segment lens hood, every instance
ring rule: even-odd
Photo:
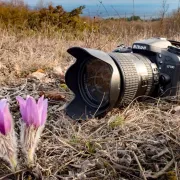
[[[114,107],[119,97],[121,81],[119,71],[113,59],[106,53],[102,51],[93,49],[76,47],[71,47],[67,52],[77,59],[76,60],[74,64],[66,71],[65,78],[66,83],[69,88],[74,94],[75,95],[73,100],[69,103],[66,109],[66,113],[72,118],[78,120],[84,120],[86,119],[95,117],[100,115],[101,114],[105,113]],[[96,108],[91,106],[83,99],[80,88],[79,83],[79,73],[81,68],[83,64],[84,64],[91,59],[97,59],[102,61],[106,63],[111,66],[112,70],[112,75],[110,85],[110,97],[108,106],[106,108],[102,108],[100,104],[98,108]]]

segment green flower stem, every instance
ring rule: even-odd
[[[18,168],[17,158],[14,156],[9,158],[11,166],[13,172],[15,172],[19,169]]]
[[[28,166],[31,167],[32,167],[32,166],[34,163],[34,151],[32,147],[30,150],[29,148],[28,155],[27,159],[28,157],[27,161],[28,159]]]

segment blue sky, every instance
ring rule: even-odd
[[[90,1],[86,0],[44,0],[44,2],[51,2],[55,4],[73,5],[81,4],[88,5],[92,5],[99,4],[99,0],[88,0]],[[109,5],[118,4],[122,4],[126,3],[127,5],[127,3],[132,4],[132,0],[100,0],[104,3],[103,4]],[[135,4],[161,4],[162,2],[162,0],[134,0]],[[26,0],[24,1],[30,4],[34,4],[34,5],[38,3],[40,1],[38,0]],[[174,4],[178,4],[179,0],[167,0],[167,3],[171,5]]]
[[[84,15],[88,15],[92,16],[97,15],[105,17],[106,16],[115,16],[118,14],[117,13],[122,16],[126,14],[128,16],[132,15],[133,9],[133,0],[101,0],[103,4],[103,7],[100,3],[100,0],[43,0],[45,4],[51,3],[54,5],[61,5],[63,6],[65,10],[69,11],[76,7],[81,6],[79,5],[84,5],[87,7],[84,11]],[[152,16],[157,15],[158,17],[158,14],[161,8],[163,0],[134,0],[135,6],[135,11],[136,15],[149,17]],[[180,0],[167,0],[167,4],[169,5],[168,11],[169,13],[178,8],[178,5]],[[24,0],[25,2],[31,6],[36,6],[40,0]]]

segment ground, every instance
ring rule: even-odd
[[[45,94],[49,100],[48,117],[46,125],[36,152],[36,164],[32,169],[28,169],[25,164],[25,160],[21,151],[19,151],[19,157],[21,165],[20,170],[14,175],[8,170],[6,162],[1,161],[0,170],[0,179],[43,179],[48,180],[65,179],[92,179],[132,179],[136,180],[141,179],[155,179],[162,180],[168,179],[176,180],[180,176],[179,172],[180,168],[180,126],[178,105],[179,101],[171,102],[166,99],[155,99],[149,98],[142,102],[134,101],[127,107],[121,108],[117,108],[107,114],[104,118],[98,119],[90,119],[86,121],[77,122],[66,115],[64,109],[63,105],[70,101],[73,96],[64,84],[63,80],[55,76],[48,72],[46,81],[40,81],[35,78],[30,77],[24,78],[9,85],[0,86],[0,98],[6,97],[9,101],[11,110],[16,126],[17,134],[19,131],[19,125],[20,117],[18,105],[15,98],[18,95],[25,97],[28,93],[37,99],[41,94]]]

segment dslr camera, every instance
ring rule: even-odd
[[[161,97],[168,96],[173,98],[179,96],[180,90],[180,47],[179,49],[180,42],[164,39],[166,38],[152,38],[135,42],[131,47],[120,46],[112,52],[108,53],[99,50],[77,47],[73,47],[67,50],[76,60],[74,64],[70,66],[65,75],[65,80],[67,85],[74,94],[74,98],[68,105],[66,109],[67,114],[72,118],[78,120],[91,118],[101,116],[105,114],[114,107],[120,107],[128,104],[138,97],[145,97],[149,96],[156,97]]]

